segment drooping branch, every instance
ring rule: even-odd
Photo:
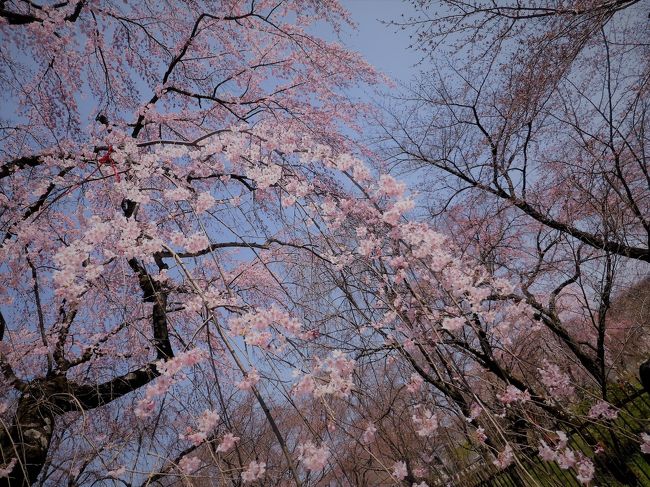
[[[446,164],[445,161],[434,160],[421,153],[417,154],[410,151],[405,151],[408,156],[439,168],[463,181],[471,186],[509,202],[534,220],[548,227],[562,232],[594,248],[633,259],[650,262],[650,250],[642,247],[638,247],[619,242],[612,241],[589,232],[579,229],[574,225],[559,220],[539,210],[528,201],[506,191],[500,187],[492,187],[477,180],[469,175],[462,172],[454,165]]]
[[[316,252],[311,246],[282,241],[274,238],[271,238],[262,243],[248,242],[224,242],[214,243],[203,249],[195,252],[180,252],[173,254],[167,251],[160,252],[158,255],[163,258],[171,258],[175,256],[182,258],[191,258],[205,255],[219,249],[230,248],[242,248],[268,250],[270,249],[272,244],[276,244],[282,246],[286,246],[298,249],[306,250],[315,256],[323,260],[328,261],[327,259]]]

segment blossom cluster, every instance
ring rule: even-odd
[[[210,244],[210,241],[204,233],[199,232],[186,236],[178,232],[176,232],[170,236],[170,243],[175,246],[181,248],[190,253],[196,253],[207,250]]]
[[[168,391],[171,386],[179,380],[183,378],[182,369],[196,365],[204,358],[203,352],[196,348],[179,354],[172,358],[167,360],[161,360],[157,362],[156,367],[160,376],[147,386],[145,393],[145,397],[137,402],[134,411],[135,416],[139,418],[147,418],[153,414],[156,404],[155,399]]]
[[[256,368],[253,367],[247,372],[242,380],[236,384],[238,389],[245,391],[251,391],[257,384],[261,378],[259,373]]]
[[[618,413],[610,404],[605,401],[600,400],[589,409],[588,416],[591,419],[605,419],[612,420],[617,419]]]
[[[573,397],[575,390],[571,383],[569,376],[561,371],[558,365],[552,364],[545,360],[543,363],[544,367],[538,369],[542,382],[547,389],[553,396],[560,397]]]
[[[375,424],[370,423],[366,428],[363,433],[361,439],[361,440],[364,444],[368,444],[372,443],[375,439],[375,435],[377,431],[377,428],[373,425]]]
[[[327,359],[317,364],[313,372],[303,376],[294,388],[295,392],[302,394],[310,394],[317,398],[326,395],[331,395],[335,397],[344,398],[348,396],[354,387],[352,376],[356,362],[352,359],[348,358],[339,350],[334,350]]]
[[[181,435],[181,439],[187,439],[195,445],[198,445],[205,441],[210,433],[214,430],[220,420],[220,416],[216,412],[209,410],[205,410],[198,419],[196,432],[194,431],[186,435]]]
[[[408,474],[407,466],[405,462],[403,461],[398,461],[393,465],[392,475],[396,480],[400,481],[406,478]]]
[[[493,463],[496,466],[500,469],[504,469],[513,463],[515,457],[514,452],[510,444],[506,444],[505,448],[499,453]]]
[[[329,456],[329,450],[326,446],[322,445],[319,447],[309,441],[308,441],[298,446],[299,461],[300,459],[308,471],[319,471],[323,469],[327,463]]]
[[[232,449],[241,438],[235,436],[231,433],[226,433],[223,437],[220,443],[217,447],[216,451],[220,453],[226,453]]]
[[[195,455],[191,457],[187,455],[180,460],[178,465],[181,471],[186,475],[190,475],[194,473],[201,467],[202,463],[201,459]]]
[[[526,391],[522,391],[513,385],[508,385],[505,392],[497,397],[505,405],[509,405],[516,402],[524,403],[530,401],[530,394]]]
[[[641,442],[642,440],[641,446],[640,448],[642,452],[646,454],[650,454],[650,434],[646,433],[643,433],[639,436],[641,436]]]
[[[243,336],[247,344],[251,346],[255,346],[266,349],[270,348],[274,337],[273,330],[273,326],[277,327],[294,336],[301,336],[302,326],[300,322],[288,313],[273,306],[267,309],[254,311],[249,312],[240,316],[234,317],[229,320],[230,330],[233,334]]]
[[[416,412],[412,416],[412,420],[416,428],[417,436],[429,437],[434,434],[438,427],[438,419],[436,414],[424,407],[416,407]]]
[[[410,378],[409,382],[407,382],[406,387],[407,391],[412,394],[419,392],[422,387],[424,380],[419,374],[413,373]]]
[[[251,461],[241,475],[242,480],[244,483],[253,482],[264,476],[266,469],[266,463],[263,462]]]
[[[573,468],[577,471],[576,479],[582,484],[588,484],[592,479],[595,472],[595,468],[591,460],[583,455],[581,452],[576,452],[567,447],[568,437],[563,431],[557,431],[558,441],[555,447],[550,447],[543,439],[540,443],[539,452],[540,457],[545,461],[555,461],[559,467],[565,470]]]
[[[111,219],[103,220],[95,215],[89,219],[88,228],[81,237],[58,249],[54,254],[53,258],[56,268],[53,274],[56,295],[74,302],[88,289],[88,284],[99,278],[104,270],[104,265],[95,261],[102,259],[111,259],[117,256],[123,256],[127,258],[139,258],[147,262],[152,260],[152,254],[162,249],[162,243],[160,238],[145,236],[143,227],[134,219],[117,215]]]
[[[17,458],[13,457],[5,466],[0,468],[0,478],[7,478],[9,475],[13,470],[17,462]]]

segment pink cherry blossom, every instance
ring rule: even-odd
[[[201,192],[198,196],[196,200],[196,212],[202,213],[212,208],[215,204],[215,200],[213,196],[208,192]]]
[[[582,484],[589,484],[592,480],[594,476],[595,472],[595,468],[593,462],[589,459],[583,455],[580,455],[580,458],[575,466],[577,473],[576,479]]]
[[[505,393],[498,396],[500,401],[504,404],[507,405],[517,402],[526,403],[524,402],[530,401],[530,394],[526,391],[521,391],[512,385],[508,385],[506,389]]]
[[[373,442],[375,438],[375,435],[377,431],[377,428],[373,425],[375,424],[370,423],[366,428],[363,433],[361,439],[363,443],[367,445]]]
[[[647,85],[646,40],[641,2],[574,2],[568,10],[518,6],[483,8],[476,2],[445,1],[445,15],[431,15],[431,0],[410,2],[413,11],[396,23],[411,33],[423,59],[449,58],[404,93],[390,85],[398,100],[380,109],[356,96],[391,82],[339,41],[358,28],[341,0],[216,0],[208,2],[97,1],[3,2],[0,13],[2,125],[0,143],[0,375],[2,436],[0,476],[5,484],[50,486],[153,479],[161,476],[216,475],[224,485],[257,482],[264,485],[339,484],[358,477],[377,482],[463,483],[435,470],[434,450],[446,452],[445,463],[462,465],[467,459],[457,445],[474,445],[472,468],[512,465],[521,445],[506,441],[538,438],[539,458],[572,470],[583,485],[594,482],[594,461],[570,446],[569,433],[584,422],[584,403],[606,439],[591,448],[604,466],[620,431],[614,420],[629,407],[598,399],[634,385],[630,373],[649,338],[639,322],[648,284],[634,262],[647,262],[647,172],[643,166]],[[642,454],[650,454],[650,435],[636,430]],[[554,419],[564,430],[549,434]]]
[[[251,368],[246,374],[243,380],[238,383],[237,386],[240,390],[245,391],[250,391],[256,386],[260,379],[260,376],[256,368]]]
[[[242,481],[245,483],[253,482],[263,477],[265,473],[266,469],[266,463],[263,462],[251,461],[241,475]]]
[[[378,187],[378,192],[383,195],[393,198],[397,197],[397,198],[401,197],[405,190],[407,186],[402,182],[400,182],[393,177],[386,174],[382,174],[379,179]]]
[[[313,377],[309,374],[302,377],[294,387],[294,393],[301,395],[309,395],[313,394],[316,389],[316,383]]]
[[[201,251],[207,249],[210,243],[208,238],[204,234],[196,233],[191,235],[185,239],[184,246],[187,251],[192,253]]]
[[[231,450],[240,439],[240,438],[235,436],[231,433],[226,433],[223,437],[221,441],[216,450],[218,452],[225,453]]]
[[[559,466],[563,469],[568,469],[573,467],[576,463],[576,454],[571,449],[565,448],[557,454],[556,459],[555,459]]]
[[[186,475],[190,475],[194,473],[201,467],[202,463],[201,459],[195,456],[191,457],[187,455],[180,460],[178,465],[181,471]]]
[[[408,474],[406,463],[402,461],[399,461],[394,464],[392,472],[392,476],[397,480],[400,481],[406,478]]]
[[[555,461],[557,456],[557,452],[550,447],[547,443],[542,440],[539,447],[539,454],[541,458],[545,461]]]
[[[487,439],[484,428],[480,427],[478,427],[475,432],[477,440],[481,443],[485,443]]]
[[[418,374],[415,373],[411,375],[409,382],[406,385],[407,391],[412,394],[418,393],[422,387],[424,383],[424,379]]]
[[[617,418],[618,413],[610,404],[606,402],[601,400],[592,406],[589,411],[588,416],[591,419],[598,419],[600,418],[612,420]]]
[[[201,415],[198,420],[198,426],[200,430],[207,433],[212,431],[216,426],[220,420],[220,416],[214,411],[210,410],[205,410]]]
[[[553,395],[564,397],[570,397],[574,395],[574,388],[571,384],[569,376],[561,372],[559,367],[555,364],[552,364],[545,360],[544,364],[544,368],[538,368],[542,382]]]
[[[427,437],[432,436],[438,427],[438,420],[437,415],[426,408],[422,407],[418,407],[412,416],[412,420],[416,428],[417,436]]]
[[[650,454],[650,434],[646,433],[642,433],[640,436],[642,441],[641,446],[640,448],[642,452],[646,454]]]
[[[138,401],[134,411],[135,416],[141,419],[147,418],[152,415],[155,409],[156,403],[151,399],[143,399]]]
[[[483,408],[480,404],[476,403],[472,403],[471,407],[470,408],[470,414],[468,418],[467,418],[469,422],[473,421],[479,417],[482,413],[483,412]]]
[[[558,442],[556,446],[557,449],[561,449],[565,447],[567,445],[568,441],[568,437],[565,432],[559,430],[555,432],[558,437]]]
[[[492,463],[500,469],[504,469],[513,463],[514,459],[514,453],[511,446],[507,444],[504,449],[504,450],[499,453],[497,457]]]
[[[298,449],[299,458],[302,462],[307,470],[312,471],[319,471],[323,469],[327,463],[330,454],[329,450],[326,446],[322,445],[318,447],[311,442],[307,441],[299,446]]]
[[[187,435],[182,435],[182,438],[187,439],[196,445],[198,445],[207,439],[208,435],[213,431],[220,419],[220,417],[216,412],[209,410],[205,410],[197,420],[198,431],[193,432]]]
[[[452,332],[457,330],[462,329],[465,324],[465,319],[461,317],[445,317],[442,322],[442,328],[448,331]]]
[[[14,457],[3,467],[0,468],[0,478],[7,478],[9,475],[13,470],[17,462],[17,458]]]

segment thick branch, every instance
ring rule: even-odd
[[[15,159],[6,163],[0,167],[0,180],[11,175],[18,170],[22,169],[26,167],[35,167],[39,165],[43,162],[41,155],[29,155],[31,156],[26,156]]]
[[[176,256],[182,258],[190,258],[205,255],[217,249],[230,248],[243,248],[267,250],[271,248],[271,244],[275,244],[283,246],[287,246],[308,251],[320,259],[327,260],[315,252],[310,246],[290,243],[291,242],[284,242],[274,238],[271,238],[262,243],[246,242],[224,242],[211,244],[204,249],[194,252],[182,252],[173,254],[167,250],[157,254],[164,258],[170,258]]]
[[[34,15],[11,11],[4,8],[0,8],[0,17],[5,19],[10,25],[24,25],[36,22],[42,23],[44,20]],[[65,20],[71,22],[75,22],[79,16],[86,1],[80,1],[75,6],[73,12],[65,17]],[[56,9],[62,8],[68,5],[67,1],[51,6]],[[30,6],[35,8],[42,9],[38,6],[30,2]]]

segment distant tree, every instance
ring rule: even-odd
[[[407,257],[402,271],[391,267],[375,269],[386,283],[386,274],[400,278],[386,287],[386,303],[416,347],[405,354],[420,375],[466,411],[475,400],[492,413],[492,439],[502,446],[498,462],[503,465],[517,460],[503,451],[503,444],[526,455],[556,422],[577,423],[581,401],[597,404],[604,412],[612,386],[635,382],[639,363],[647,357],[648,321],[637,316],[630,320],[617,311],[631,295],[645,296],[650,257],[650,182],[647,163],[648,58],[647,6],[637,2],[479,2],[411,2],[419,14],[393,25],[410,30],[423,59],[422,73],[389,108],[390,118],[384,122],[385,144],[391,166],[414,181],[425,210],[422,219],[445,236],[429,238],[440,253],[451,249],[467,263],[450,276],[452,256],[416,264]],[[418,238],[401,234],[404,242],[420,244],[421,228],[412,231]],[[436,277],[435,288],[423,275],[422,265]],[[644,352],[635,356],[631,336]],[[513,287],[492,287],[503,278]],[[417,246],[402,250],[421,256]],[[521,317],[507,314],[520,305]],[[412,334],[427,342],[424,348]],[[485,287],[483,294],[471,287]],[[590,416],[600,417],[596,407]]]

